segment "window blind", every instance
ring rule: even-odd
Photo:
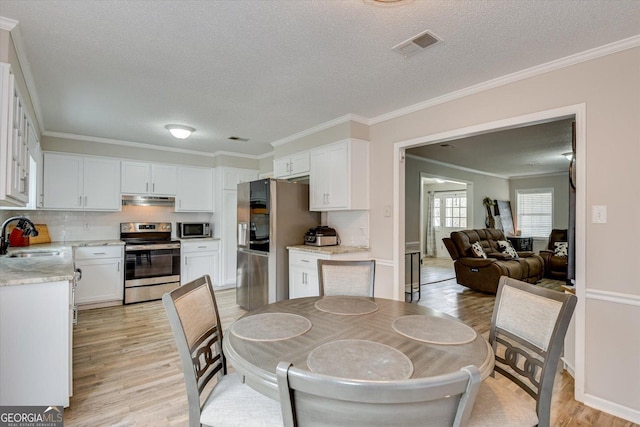
[[[521,232],[523,236],[531,237],[548,238],[551,232],[553,224],[553,189],[538,189],[534,190],[516,190],[517,204],[517,208],[518,228]]]

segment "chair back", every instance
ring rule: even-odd
[[[296,368],[287,362],[279,362],[276,372],[283,418],[285,427],[302,426],[346,426],[351,427],[366,426],[417,425],[440,426],[464,426],[467,422],[480,385],[480,373],[477,367],[471,366],[464,367],[459,371],[440,376],[396,381],[374,381],[354,380],[324,375]]]
[[[203,390],[212,379],[217,377],[218,382],[226,373],[226,362],[222,350],[222,330],[219,315],[210,277],[205,275],[174,290],[169,293],[164,294],[162,300],[167,313],[180,357],[188,396],[190,425],[200,425],[200,416],[202,405],[200,396]]]
[[[568,229],[553,229],[551,232],[549,237],[547,249],[553,251],[555,248],[555,242],[568,242]]]
[[[490,331],[490,339],[495,355],[495,370],[511,380],[523,389],[536,400],[536,409],[540,426],[549,425],[551,398],[557,368],[567,329],[577,301],[575,296],[529,284],[503,275],[499,282]]]
[[[318,262],[319,288],[320,296],[330,296],[337,295],[374,297],[375,266],[375,260],[342,261],[340,260],[320,260]]]

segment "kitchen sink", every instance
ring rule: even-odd
[[[62,252],[58,251],[48,251],[46,252],[33,252],[15,253],[11,253],[7,255],[7,257],[12,258],[20,258],[39,257],[58,256],[62,254]]]

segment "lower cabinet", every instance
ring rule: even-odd
[[[81,306],[91,304],[117,305],[122,304],[124,289],[123,246],[89,246],[74,248],[74,261],[76,269],[80,270],[81,276],[76,291],[76,303]]]
[[[342,253],[332,253],[331,247],[325,247],[322,252],[314,252],[316,251],[289,249],[289,299],[315,296],[319,296],[319,284],[317,262],[320,259],[326,260],[330,259],[343,260],[360,260],[369,258],[369,252],[362,252],[362,251]]]
[[[71,289],[73,284],[68,281],[58,281],[10,286],[0,286],[0,406],[69,406],[69,398],[71,394],[72,350],[72,311]]]
[[[186,241],[182,240],[181,245],[181,285],[185,284],[207,274],[209,275],[214,286],[219,285],[219,246],[220,244],[218,240],[204,240]]]

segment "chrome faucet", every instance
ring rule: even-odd
[[[9,223],[15,221],[19,221],[16,227],[17,228],[22,230],[25,237],[30,236],[37,236],[38,232],[34,224],[28,218],[16,216],[7,219],[1,226],[0,243],[0,255],[6,254],[9,246],[9,240],[6,236],[6,228]]]

